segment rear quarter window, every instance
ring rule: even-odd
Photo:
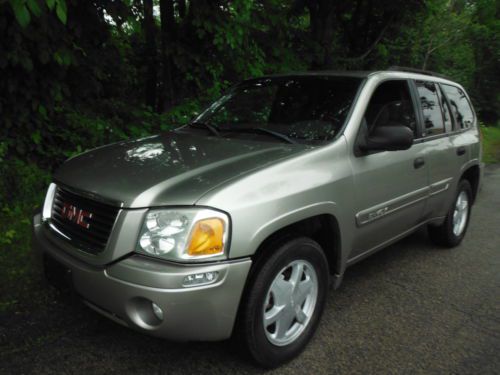
[[[450,104],[452,113],[455,119],[457,129],[466,129],[472,127],[474,116],[470,103],[465,94],[461,89],[455,86],[444,84],[442,84],[443,91],[447,97]]]

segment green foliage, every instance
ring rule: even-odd
[[[55,3],[55,7],[57,16],[62,23],[65,24],[67,23],[67,9],[65,0],[56,0]],[[47,3],[51,3],[52,6],[53,1],[49,0],[47,0]]]
[[[493,126],[486,126],[482,124],[481,128],[483,148],[483,161],[488,164],[500,163],[500,128]]]
[[[308,69],[312,65],[324,64],[320,68],[336,68],[381,69],[394,64],[429,68],[454,77],[468,88],[480,113],[489,115],[488,122],[495,122],[498,117],[498,68],[499,34],[498,9],[493,0],[473,2],[426,1],[425,7],[416,1],[374,4],[371,10],[365,2],[337,3],[308,2],[298,7],[279,0],[256,2],[246,0],[202,2],[174,1],[172,24],[166,31],[168,38],[167,60],[163,61],[160,40],[156,45],[157,87],[167,87],[167,92],[156,96],[169,104],[159,103],[157,108],[144,108],[146,73],[142,2],[84,2],[73,0],[11,0],[0,4],[0,33],[9,37],[0,39],[0,91],[4,93],[0,101],[0,136],[7,145],[9,156],[30,160],[50,170],[65,157],[81,150],[114,140],[166,129],[169,121],[185,122],[208,101],[217,97],[232,84],[245,78],[271,73]],[[157,117],[153,111],[158,108],[167,112]],[[153,28],[158,28],[161,22],[158,17]]]
[[[62,23],[66,25],[67,19],[67,6],[65,0],[45,0],[45,2],[42,0],[9,0],[16,19],[19,24],[22,28],[26,28],[30,24],[32,17],[30,16],[40,17],[44,12],[43,8],[45,3],[49,12],[55,8],[57,16]]]
[[[0,181],[0,206],[2,210],[8,209],[18,202],[22,202],[28,209],[33,209],[40,204],[40,198],[47,186],[50,180],[49,174],[32,163],[27,162],[17,159],[10,160],[0,159],[0,173],[3,177]]]
[[[17,21],[20,25],[20,26],[24,28],[25,27],[29,24],[31,20],[31,16],[27,6],[25,2],[23,1],[16,0],[12,0],[11,3],[12,8]]]
[[[500,117],[500,93],[499,89],[500,65],[500,2],[492,0],[479,0],[474,3],[474,10],[469,28],[468,29],[475,56],[476,66],[476,70],[473,75],[473,83],[470,87],[471,94],[483,120],[488,123],[495,123],[499,121]]]
[[[0,312],[5,309],[10,308],[23,296],[30,296],[29,290],[33,279],[33,263],[30,257],[30,237],[31,227],[30,223],[31,215],[35,209],[42,202],[46,187],[49,183],[50,177],[48,173],[31,163],[24,162],[18,159],[10,160],[5,160],[5,143],[0,143],[0,193],[0,294],[2,298],[0,302]]]
[[[0,32],[10,37],[0,39],[0,68],[3,77],[0,83],[0,90],[3,94],[0,101],[0,116],[2,123],[0,130],[0,138],[6,142],[10,157],[27,158],[49,168],[60,162],[67,150],[61,150],[61,145],[67,148],[80,143],[80,139],[72,139],[74,134],[79,138],[81,132],[86,133],[85,129],[72,133],[72,129],[67,127],[66,121],[73,112],[88,112],[85,108],[91,107],[91,99],[97,100],[105,94],[113,97],[117,91],[122,92],[128,80],[122,85],[110,82],[121,82],[118,77],[128,75],[133,81],[136,70],[129,68],[129,64],[121,64],[122,55],[108,25],[95,11],[92,4],[84,2],[70,2],[68,8],[65,0],[48,1],[41,14],[31,1],[11,1],[16,6],[0,5]],[[19,17],[13,17],[13,12],[24,7],[34,15],[29,23],[20,24]],[[78,20],[70,18],[66,27],[61,21],[66,22],[68,9],[74,14],[79,14]],[[90,137],[92,143],[87,146],[95,145],[96,137]],[[99,35],[98,43],[93,39],[93,35]],[[127,103],[120,101],[122,107],[127,107]],[[99,141],[105,141],[106,137],[102,136]],[[83,141],[82,148],[87,147]]]

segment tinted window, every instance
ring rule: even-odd
[[[423,127],[423,136],[430,136],[444,133],[444,124],[437,91],[437,85],[431,82],[417,81],[416,83],[422,109],[424,122]]]
[[[438,94],[444,121],[445,129],[446,132],[451,132],[453,127],[452,122],[449,106],[443,93],[441,89],[438,89]]]
[[[452,112],[454,116],[458,129],[462,129],[471,127],[473,123],[474,117],[470,104],[463,91],[459,88],[454,86],[443,84],[442,86],[445,93],[450,103]]]
[[[361,82],[360,78],[351,77],[315,76],[265,78],[245,82],[216,102],[198,117],[196,121],[215,125],[221,130],[223,135],[228,137],[242,134],[230,130],[252,128],[263,128],[284,134],[291,138],[307,141],[323,141],[333,138],[343,126]]]
[[[407,82],[399,80],[397,81],[390,81],[384,82],[377,87],[370,101],[364,118],[369,132],[373,131],[376,127],[383,126],[406,126],[416,132],[416,128],[415,113],[411,99]]]

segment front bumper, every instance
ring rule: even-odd
[[[40,215],[35,215],[33,226],[33,249],[40,262],[46,254],[70,270],[72,286],[76,292],[90,307],[111,319],[126,326],[152,335],[179,341],[201,340],[206,341],[222,340],[231,336],[240,300],[251,263],[250,259],[195,265],[183,265],[163,262],[137,255],[132,255],[116,262],[102,267],[91,265],[74,257],[65,249],[58,245],[58,240],[41,221]],[[182,283],[186,275],[217,271],[218,277],[216,282],[209,285],[193,287],[183,287]],[[161,308],[164,316],[162,321],[154,318],[151,301]]]

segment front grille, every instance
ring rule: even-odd
[[[65,189],[58,187],[55,194],[54,202],[52,207],[51,224],[61,233],[70,240],[72,244],[87,252],[94,254],[98,254],[104,250],[106,246],[119,210],[119,208],[113,207],[91,199],[77,195]],[[85,212],[86,217],[79,221],[76,219],[79,212]],[[74,209],[73,216],[67,214],[68,208]],[[66,211],[63,210],[66,206]]]

